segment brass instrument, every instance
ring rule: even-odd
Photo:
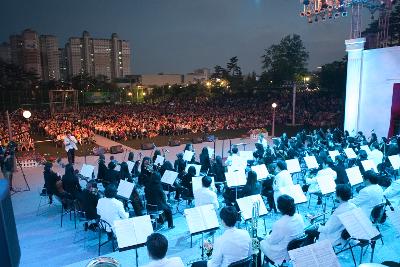
[[[93,259],[85,266],[88,267],[121,267],[121,264],[116,260],[110,257],[98,257]]]
[[[253,258],[254,266],[257,267],[257,261],[258,255],[260,248],[260,242],[258,238],[257,231],[258,227],[259,211],[260,204],[259,201],[257,201],[253,203],[252,213],[251,224],[251,231],[250,233],[252,240]]]

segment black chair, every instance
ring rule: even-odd
[[[100,219],[99,218],[97,223],[98,225],[98,235],[99,233],[98,240],[98,256],[100,256],[100,248],[109,242],[113,243],[112,244],[113,253],[115,250],[115,238],[114,234],[112,230],[112,226],[107,222],[104,220]],[[107,234],[108,240],[104,242],[102,242],[102,233],[103,233],[106,232]],[[107,230],[111,229],[111,232],[107,231]]]
[[[253,257],[251,256],[250,256],[246,258],[232,263],[227,266],[229,267],[248,267],[252,266],[253,261]]]
[[[72,213],[74,217],[75,230],[76,228],[76,200],[64,197],[64,198],[61,199],[62,206],[61,211],[61,228],[63,225],[63,220],[64,216],[69,214],[70,220],[72,219]]]
[[[155,231],[159,230],[158,227],[158,222],[161,217],[162,213],[163,215],[163,210],[159,210],[157,205],[147,204],[146,205],[146,214],[149,215],[150,215],[151,220],[154,227],[153,227]]]

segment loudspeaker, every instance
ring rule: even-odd
[[[96,156],[102,155],[106,153],[106,148],[101,146],[97,146],[99,147],[94,147],[93,150],[93,154]]]
[[[141,144],[141,149],[144,150],[150,150],[155,148],[155,147],[154,143],[145,143]]]
[[[203,141],[204,140],[200,137],[196,137],[198,138],[193,138],[192,141],[193,145],[194,144],[202,143]]]
[[[123,148],[122,145],[118,145],[114,146],[111,146],[110,148],[110,152],[111,154],[115,154],[122,153],[123,152]]]
[[[21,254],[19,242],[16,227],[12,204],[9,191],[9,185],[7,180],[3,178],[4,179],[0,179],[0,244],[0,252],[1,266],[6,266],[15,267],[19,266]]]
[[[169,140],[169,146],[173,147],[176,146],[180,146],[181,143],[180,140],[173,139],[175,140]]]

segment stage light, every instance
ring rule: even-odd
[[[31,112],[28,110],[24,110],[23,113],[23,117],[27,119],[29,119],[31,116]]]
[[[344,11],[346,12],[343,12],[341,13],[342,17],[346,17],[348,14],[348,12]]]
[[[305,16],[305,13],[304,12],[300,12],[300,16],[303,17]]]
[[[340,17],[340,13],[335,13],[334,16],[335,19]]]

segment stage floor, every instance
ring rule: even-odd
[[[67,217],[64,218],[63,228],[60,227],[60,216],[61,206],[57,201],[51,206],[41,210],[45,213],[36,216],[37,208],[40,199],[39,193],[43,185],[43,167],[23,169],[32,191],[17,193],[12,198],[22,256],[20,266],[40,267],[51,266],[63,266],[68,265],[76,267],[85,266],[90,259],[97,256],[97,234],[89,232],[84,233],[82,223],[78,223],[76,231],[74,227],[74,222]],[[179,214],[174,216],[175,229],[160,231],[167,236],[169,243],[168,256],[180,256],[185,263],[200,257],[201,251],[199,247],[200,237],[195,237],[193,248],[190,248],[190,237],[184,217]],[[374,262],[381,262],[385,260],[391,260],[400,261],[400,239],[399,234],[386,223],[382,230],[384,245],[379,241],[377,243]],[[111,244],[108,244],[101,249],[102,255],[112,256],[119,260],[123,266],[135,266],[135,256],[134,251],[112,253]],[[307,210],[307,204],[300,205],[299,210],[303,215],[309,212],[316,212],[322,208],[316,205],[316,198],[312,203],[312,207]],[[350,252],[346,252],[338,257],[342,266],[353,266]],[[139,266],[147,263],[149,259],[145,248],[139,248]],[[170,152],[167,156],[167,160],[174,160],[176,153],[182,151],[183,146],[168,148]],[[21,172],[17,172],[14,179],[16,187],[25,188]],[[231,143],[248,143],[247,150],[254,150],[254,140],[246,140],[236,139]],[[271,228],[273,221],[277,220],[277,215],[269,215],[266,219],[267,232]],[[212,143],[195,144],[196,152],[199,153],[202,147],[208,145],[212,148]],[[86,159],[87,163],[96,165],[97,157],[91,156]],[[264,226],[261,219],[259,225],[259,235],[264,236]],[[78,170],[84,162],[84,158],[79,157],[76,165]],[[120,162],[127,155],[123,153],[115,155]],[[55,170],[61,174],[65,171],[56,165]],[[369,250],[364,257],[365,262],[369,259]],[[230,148],[225,143],[224,154]],[[141,151],[146,155],[150,155],[151,151]],[[222,148],[217,148],[217,154],[221,154]],[[359,258],[359,250],[356,248],[356,257]],[[86,235],[86,241],[80,240]],[[110,155],[106,155],[107,163]],[[218,231],[217,236],[222,232]],[[140,151],[135,150],[135,154]]]

